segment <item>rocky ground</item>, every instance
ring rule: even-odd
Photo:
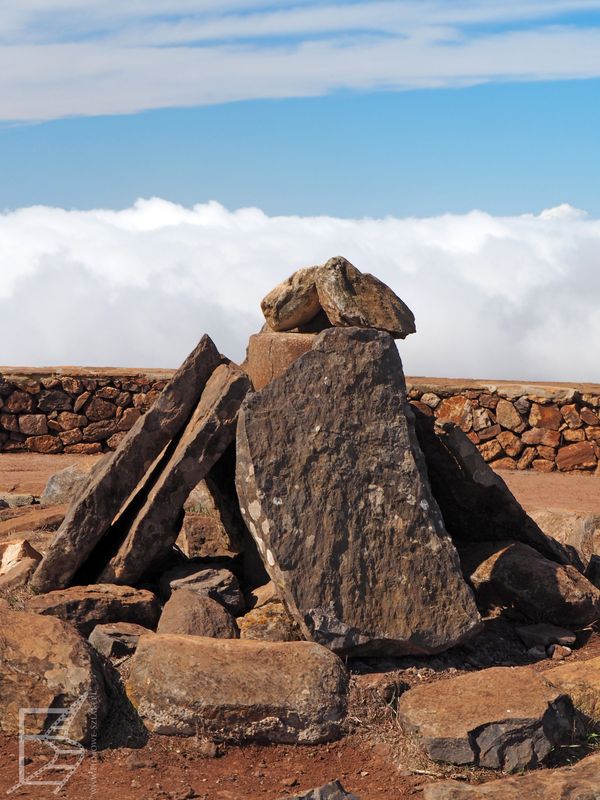
[[[201,740],[152,735],[134,747],[111,747],[109,742],[101,742],[99,751],[89,754],[59,796],[76,799],[96,792],[108,799],[128,800],[144,797],[160,800],[198,798],[205,800],[278,800],[338,778],[347,790],[370,800],[403,800],[423,798],[423,788],[447,776],[472,785],[502,777],[501,773],[469,767],[444,766],[429,760],[401,730],[396,707],[398,696],[407,686],[428,685],[472,668],[468,661],[475,649],[484,667],[500,663],[525,664],[532,661],[505,622],[491,618],[469,652],[462,647],[438,657],[356,662],[353,668],[351,704],[346,736],[339,741],[319,746],[211,746]],[[594,476],[503,472],[502,476],[526,509],[554,508],[600,513],[599,481]],[[49,477],[72,462],[85,468],[99,458],[55,455],[7,454],[0,457],[0,492],[41,494]],[[18,744],[15,736],[0,736],[0,792],[5,793],[18,779]],[[590,629],[569,658],[569,663],[600,657],[600,632]],[[560,749],[552,758],[553,766],[569,763],[594,750],[595,738],[592,734],[586,747]],[[53,788],[38,787],[17,788],[13,796],[27,798],[52,797]],[[48,753],[39,748],[31,751],[31,766],[44,765]],[[532,665],[540,673],[557,665],[547,658]],[[25,512],[39,516],[46,512],[37,505]]]

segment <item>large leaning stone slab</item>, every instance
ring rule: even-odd
[[[307,323],[315,317],[321,309],[315,283],[315,279],[318,267],[306,267],[298,270],[268,293],[261,302],[261,308],[270,328],[275,331],[287,331]]]
[[[147,498],[132,523],[122,544],[101,575],[100,581],[131,584],[167,556],[178,536],[181,523],[181,512],[188,495],[197,483],[204,478],[235,437],[237,417],[240,406],[250,387],[249,379],[241,369],[233,364],[225,364],[216,368],[206,384],[199,402],[189,423],[186,427],[175,450],[148,494]]]
[[[204,336],[196,348],[186,360],[152,406],[133,426],[112,456],[94,475],[76,503],[70,508],[50,549],[36,571],[32,580],[33,586],[37,591],[46,591],[67,586],[79,568],[106,533],[122,505],[164,448],[185,426],[210,376],[221,362],[221,358],[210,337]]]
[[[424,800],[598,800],[600,796],[600,754],[594,754],[580,761],[571,767],[549,770],[538,770],[533,773],[520,777],[509,777],[479,785],[466,785],[457,781],[446,781],[429,785],[424,788]]]
[[[530,668],[510,668],[496,667],[413,688],[403,694],[398,703],[398,716],[405,730],[416,735],[418,744],[433,760],[461,765],[471,764],[510,771],[538,767],[554,746],[570,742],[575,716],[571,701],[561,690],[551,687]]]
[[[403,339],[416,331],[414,315],[405,303],[387,286],[373,275],[362,273],[343,257],[339,256],[331,259],[316,272],[316,284],[319,301],[331,323],[336,326],[355,326],[365,328],[375,328],[389,333],[396,338]]]
[[[156,624],[160,613],[157,598],[152,592],[125,586],[102,584],[87,586],[76,586],[62,590],[56,590],[32,597],[27,602],[27,610],[38,614],[55,616],[74,625],[84,636],[88,636],[97,625],[106,623],[123,622],[132,622],[152,629]]]
[[[159,634],[151,637],[142,637],[132,661],[126,688],[129,697],[148,729],[156,733],[189,735],[200,734],[217,740],[234,741],[250,740],[289,743],[319,743],[338,737],[346,711],[347,693],[347,675],[341,660],[325,648],[306,642],[278,643],[206,638],[195,636]]]
[[[414,434],[412,414],[404,409],[406,392],[399,353],[391,336],[374,330],[333,328],[320,334],[313,349],[293,364],[285,374],[245,400],[238,425],[237,487],[242,511],[270,575],[305,636],[342,653],[390,654],[439,652],[466,639],[479,628],[479,618],[471,592],[462,578],[458,557],[429,488],[424,462]]]
[[[90,739],[94,726],[101,723],[107,711],[107,699],[101,668],[94,658],[90,647],[70,625],[57,619],[3,608],[0,617],[0,731],[14,736],[19,733],[19,709],[24,708],[72,708],[73,714],[63,729],[65,735],[79,742],[86,742]],[[45,730],[57,719],[57,714],[47,713],[26,715],[26,732],[34,735]]]
[[[464,543],[459,546],[463,567],[482,604],[511,605],[533,622],[545,621],[555,625],[578,628],[585,626],[600,619],[600,591],[586,578],[572,566],[559,564],[544,557],[536,550],[520,542],[506,541],[502,542]]]

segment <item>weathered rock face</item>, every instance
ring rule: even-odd
[[[446,781],[429,785],[424,788],[424,800],[525,800],[597,800],[600,781],[600,753],[588,757],[570,767],[552,770],[540,770],[522,777],[512,777],[475,786],[453,781]]]
[[[505,542],[467,543],[459,548],[464,570],[482,603],[488,602],[512,605],[532,621],[543,621],[562,626],[585,626],[600,618],[600,591],[572,566],[558,564],[545,558],[532,548],[519,542],[503,541]]]
[[[545,534],[551,537],[567,548],[579,558],[578,568],[583,572],[588,568],[591,559],[595,552],[600,552],[600,515],[571,511],[547,510],[537,510],[530,512],[530,516]]]
[[[137,646],[140,636],[154,634],[151,630],[135,623],[120,622],[95,625],[88,639],[90,645],[97,651],[108,658],[119,658],[133,654]]]
[[[106,693],[100,666],[94,659],[88,645],[71,626],[57,619],[3,608],[0,617],[0,731],[12,735],[19,733],[19,708],[67,708],[73,706],[75,713],[64,731],[67,736],[79,742],[87,742],[95,725],[101,723],[107,711]],[[45,715],[27,715],[27,732],[33,734],[42,732],[57,719],[56,713]],[[80,707],[76,710],[77,701],[82,701]]]
[[[148,628],[155,627],[159,614],[159,606],[155,595],[148,591],[124,586],[98,584],[89,586],[77,586],[62,590],[57,590],[30,598],[27,602],[27,610],[38,614],[55,616],[74,625],[84,636],[88,636],[96,625],[114,622],[133,622]]]
[[[292,363],[311,348],[316,337],[313,333],[284,333],[264,332],[250,336],[248,344],[246,359],[242,366],[246,371],[252,382],[254,388],[259,391],[272,380],[285,372]]]
[[[586,661],[575,661],[545,672],[544,677],[549,683],[570,696],[576,708],[584,714],[595,723],[600,722],[600,656]]]
[[[339,256],[331,259],[316,272],[316,284],[319,301],[331,323],[336,326],[346,326],[378,329],[389,333],[396,338],[403,339],[416,331],[414,315],[405,303],[387,286],[372,275],[362,273],[344,258]]]
[[[108,462],[95,474],[76,504],[71,507],[50,549],[34,574],[32,585],[38,591],[46,591],[66,586],[104,535],[124,502],[169,441],[184,427],[207,381],[222,359],[209,337],[204,336],[196,348],[183,364],[149,411],[134,424]]]
[[[197,592],[183,589],[174,592],[166,604],[161,615],[156,633],[183,634],[215,638],[232,639],[239,638],[239,630],[233,617],[222,605],[208,596]]]
[[[76,465],[71,465],[59,471],[50,477],[47,483],[40,500],[41,505],[48,506],[71,503],[84,487],[89,478],[89,472],[83,470]]]
[[[341,660],[324,648],[309,642],[286,643],[282,644],[162,634],[140,639],[126,686],[127,694],[149,730],[162,734],[202,735],[219,740],[239,741],[250,740],[295,743],[317,743],[337,738],[346,710],[347,676]]]
[[[529,625],[516,627],[516,631],[519,637],[528,649],[535,648],[541,648],[545,651],[547,647],[553,644],[558,644],[562,646],[573,646],[576,642],[576,635],[567,629],[546,623],[540,623]]]
[[[261,309],[271,329],[275,331],[287,331],[309,322],[316,316],[321,309],[315,283],[315,279],[318,267],[308,267],[297,270],[293,275],[270,291],[261,302]]]
[[[186,590],[210,597],[218,602],[234,614],[242,613],[246,605],[237,578],[230,570],[220,567],[210,567],[192,562],[174,567],[163,574],[160,579],[159,584],[162,596],[167,598],[175,591]]]
[[[445,524],[453,539],[473,542],[510,539],[518,539],[530,545],[548,557],[566,563],[574,562],[579,564],[579,559],[575,551],[543,533],[535,521],[528,516],[501,478],[486,463],[478,449],[456,425],[448,422],[436,424],[434,419],[416,411],[416,428],[420,446],[425,458],[432,491],[441,510]]]
[[[270,602],[262,606],[253,609],[237,620],[241,639],[247,639],[286,642],[287,641],[297,641],[302,639],[299,627],[281,602]]]
[[[14,539],[0,542],[0,576],[5,575],[14,568],[17,564],[25,559],[32,559],[38,562],[41,558],[40,553],[25,539]]]
[[[0,594],[7,594],[25,586],[39,563],[39,559],[26,557],[14,564],[8,569],[0,575]]]
[[[313,789],[305,793],[291,797],[289,795],[281,800],[360,800],[356,795],[346,792],[342,785],[339,781],[336,780],[321,787]]]
[[[479,628],[479,617],[471,594],[461,577],[458,558],[429,487],[424,463],[415,437],[411,412],[404,413],[405,388],[399,354],[390,335],[372,330],[334,328],[320,334],[312,351],[300,358],[286,373],[244,402],[238,426],[237,485],[242,511],[269,573],[304,635],[343,653],[436,653],[464,640]]]
[[[571,701],[563,692],[550,686],[530,668],[510,668],[496,667],[413,688],[403,694],[398,701],[398,716],[404,728],[417,736],[418,743],[433,760],[458,764],[471,764],[508,771],[537,767],[549,753],[553,746],[570,742],[575,716]]]
[[[250,387],[248,377],[240,368],[232,364],[225,364],[216,368],[206,384],[197,407],[171,457],[149,492],[144,504],[135,517],[121,546],[100,577],[103,582],[134,583],[168,554],[177,538],[181,522],[181,511],[186,498],[197,483],[204,478],[235,437],[235,429],[239,408]]]

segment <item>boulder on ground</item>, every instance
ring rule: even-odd
[[[600,722],[600,656],[584,661],[575,661],[545,672],[543,677],[554,686],[570,696],[576,708],[583,713],[596,724]]]
[[[31,576],[39,563],[39,558],[34,558],[26,557],[15,563],[8,569],[0,575],[0,594],[7,594],[26,586]]]
[[[66,586],[107,532],[113,520],[129,496],[168,443],[180,432],[187,422],[209,377],[221,362],[221,356],[208,336],[204,336],[198,345],[186,360],[149,410],[135,423],[111,457],[93,476],[76,503],[72,505],[51,547],[40,564],[32,580],[33,587],[38,591],[47,591]]]
[[[88,480],[90,480],[90,472],[83,470],[77,465],[71,465],[51,475],[40,498],[40,504],[43,506],[49,506],[63,504],[69,505],[81,492]]]
[[[218,602],[210,597],[188,589],[177,589],[164,606],[157,628],[157,634],[184,634],[204,637],[230,639],[239,638],[240,633],[234,617]]]
[[[256,741],[315,744],[337,738],[346,712],[347,696],[347,675],[341,660],[325,648],[310,642],[278,643],[206,638],[184,635],[158,634],[151,637],[142,637],[132,661],[126,687],[128,696],[149,730],[161,734],[201,735],[211,739],[229,741]]]
[[[277,601],[272,601],[253,609],[237,620],[241,639],[247,639],[284,642],[303,640],[299,627],[282,603]]]
[[[296,795],[292,797],[288,796],[280,800],[360,800],[356,795],[346,792],[341,783],[336,780],[321,787],[313,789],[300,795]]]
[[[471,764],[510,772],[538,767],[555,746],[570,742],[575,722],[575,713],[570,699],[561,690],[551,687],[529,667],[519,668],[495,667],[415,687],[401,695],[398,704],[398,717],[406,731],[415,734],[418,744],[433,760],[461,765]]]
[[[6,575],[9,572],[20,562],[26,559],[34,560],[36,563],[40,561],[42,556],[30,543],[27,539],[13,539],[0,542],[0,576]]]
[[[260,390],[275,378],[283,374],[291,364],[312,347],[316,336],[311,333],[286,333],[263,332],[250,336],[247,349],[246,359],[242,365],[249,377],[255,390]]]
[[[588,568],[592,557],[596,552],[600,552],[600,515],[566,510],[535,510],[528,513],[544,533],[557,541],[571,552],[575,559],[575,565],[584,573]],[[576,559],[580,560],[578,565]]]
[[[375,330],[333,328],[318,335],[313,349],[295,362],[286,373],[246,399],[238,423],[237,489],[244,519],[256,541],[266,568],[304,635],[339,652],[366,655],[440,652],[469,638],[481,625],[472,595],[462,577],[458,558],[429,487],[424,461],[415,437],[398,350],[391,336]]]
[[[16,493],[0,492],[0,507],[19,508],[26,507],[32,505],[35,499],[33,495],[29,494],[20,494]]]
[[[316,285],[319,302],[333,326],[371,328],[387,332],[395,338],[403,339],[416,331],[414,315],[405,303],[387,286],[373,275],[361,272],[343,257],[338,256],[331,259],[316,272]]]
[[[159,605],[156,597],[152,592],[125,586],[105,584],[96,584],[88,586],[75,586],[67,589],[57,590],[29,598],[27,602],[27,610],[38,614],[55,616],[77,627],[81,634],[87,637],[97,624],[120,622],[132,622],[148,628],[155,628],[159,615]]]
[[[236,576],[223,565],[217,565],[213,567],[192,562],[173,567],[162,575],[159,582],[160,592],[163,597],[169,598],[173,592],[183,589],[207,596],[218,602],[235,615],[242,613],[245,608],[245,601]]]
[[[117,622],[96,625],[89,636],[88,641],[93,648],[107,658],[119,658],[131,655],[135,652],[140,636],[154,634],[151,630],[135,623]]]
[[[44,732],[57,718],[57,714],[51,712],[52,708],[72,708],[72,716],[62,728],[65,735],[78,742],[88,743],[97,725],[101,724],[107,710],[106,692],[101,668],[94,658],[88,645],[71,626],[55,618],[13,611],[3,606],[0,619],[0,732],[11,735],[19,734],[19,710],[25,708],[47,709],[47,713],[26,714],[26,732],[32,734]]]
[[[565,646],[573,646],[576,642],[576,635],[570,630],[554,625],[546,623],[539,623],[525,626],[520,626],[516,628],[516,632],[521,640],[528,649],[539,647],[545,649],[553,644]]]
[[[459,546],[463,568],[481,603],[488,604],[511,605],[533,622],[542,621],[565,627],[584,627],[600,618],[600,591],[571,565],[561,565],[544,557],[536,550],[521,542],[505,541],[497,542],[465,543]]]
[[[249,379],[241,369],[233,364],[224,364],[216,368],[204,387],[200,400],[176,447],[146,496],[142,506],[129,526],[121,545],[100,576],[100,581],[130,584],[140,579],[142,575],[158,565],[169,553],[177,538],[181,524],[181,510],[190,492],[207,474],[235,437],[236,424],[239,408],[250,387]]]
[[[306,267],[298,270],[268,293],[261,302],[261,309],[270,328],[274,331],[287,331],[310,322],[321,310],[315,282],[318,267]]]
[[[560,769],[542,770],[520,777],[510,777],[478,785],[470,785],[453,780],[427,785],[424,789],[424,800],[597,800],[600,783],[600,753],[588,757],[571,766]]]

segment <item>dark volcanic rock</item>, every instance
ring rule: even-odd
[[[402,365],[392,336],[373,330],[333,328],[318,335],[313,349],[293,364],[285,374],[245,400],[238,425],[237,487],[242,511],[270,575],[305,636],[342,653],[437,653],[467,639],[480,625],[472,594],[462,578],[458,557],[429,488],[424,462],[414,433],[412,413],[407,408]]]
[[[204,478],[235,437],[235,429],[239,408],[250,387],[249,379],[240,368],[232,364],[223,364],[216,369],[206,384],[199,403],[174,452],[150,491],[142,507],[134,519],[122,544],[101,575],[100,581],[133,584],[147,571],[167,556],[177,538],[181,524],[182,508],[190,492],[199,481]]]
[[[221,357],[209,337],[205,336],[183,364],[150,409],[133,426],[112,456],[93,477],[75,504],[71,507],[52,545],[33,577],[32,584],[37,591],[46,591],[66,586],[94,548],[104,536],[125,500],[136,487],[150,466],[169,442],[185,425],[207,381],[221,361]]]

